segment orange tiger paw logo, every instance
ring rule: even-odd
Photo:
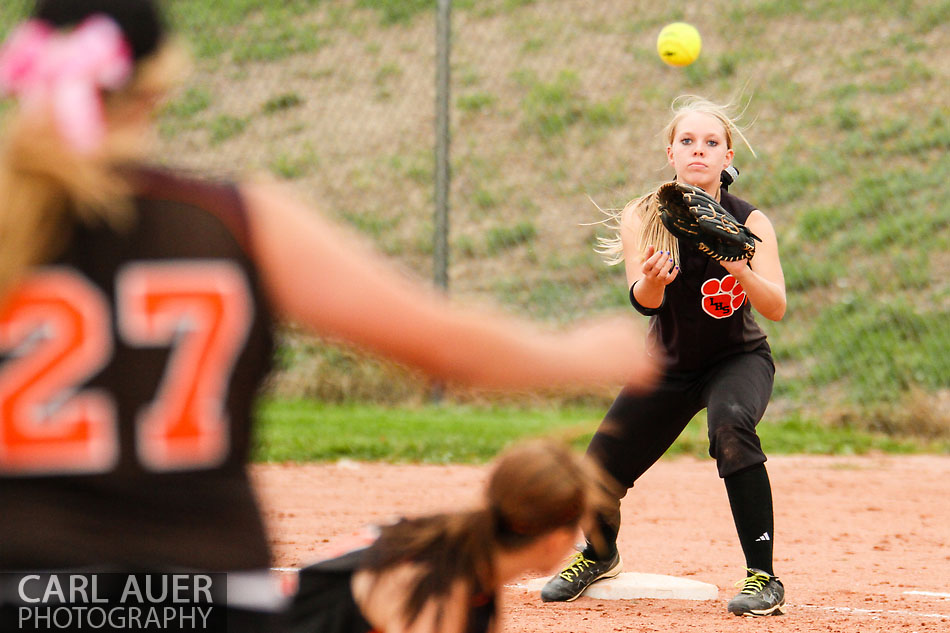
[[[731,274],[719,279],[709,279],[702,285],[701,290],[703,295],[702,302],[703,310],[713,318],[722,319],[730,316],[743,305],[746,295],[744,289]]]

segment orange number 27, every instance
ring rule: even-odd
[[[0,367],[0,472],[26,474],[96,473],[108,471],[116,462],[119,452],[116,406],[109,392],[81,386],[108,363],[113,351],[111,315],[106,297],[86,278],[67,268],[44,268],[31,275],[9,295],[0,312],[0,352],[8,357]],[[116,288],[116,310],[119,335],[131,346],[169,346],[172,350],[154,399],[141,407],[136,418],[136,451],[144,467],[159,471],[214,467],[228,455],[229,423],[223,406],[228,382],[251,321],[252,305],[245,278],[235,264],[218,260],[192,260],[174,263],[133,262],[118,273]]]

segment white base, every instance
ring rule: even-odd
[[[625,572],[613,578],[599,581],[590,586],[582,596],[598,599],[612,600],[646,598],[653,599],[709,600],[718,599],[718,588],[714,585],[693,580],[663,575],[645,573]],[[530,591],[540,591],[551,577],[531,579],[521,586]]]

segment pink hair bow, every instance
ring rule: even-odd
[[[95,15],[86,19],[70,33],[60,33],[43,21],[31,20],[19,26],[0,49],[0,91],[16,96],[25,110],[51,109],[60,133],[70,146],[79,153],[89,154],[101,145],[106,130],[100,90],[120,88],[133,72],[131,51],[118,25],[106,15]]]

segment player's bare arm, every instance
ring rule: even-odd
[[[641,220],[633,205],[628,205],[622,213],[620,234],[625,256],[624,262],[628,288],[632,289],[635,298],[640,305],[651,310],[662,305],[665,287],[674,281],[678,275],[680,269],[673,265],[671,256],[667,253],[658,250],[653,246],[649,246],[641,258],[638,252],[638,235],[640,230]]]
[[[623,317],[600,320],[566,332],[546,332],[527,322],[481,309],[473,310],[451,303],[432,289],[399,271],[360,240],[325,219],[280,188],[268,183],[243,186],[251,221],[254,254],[275,307],[286,316],[332,338],[338,338],[448,380],[492,388],[542,388],[571,384],[579,386],[616,383],[644,384],[652,380],[655,371],[644,350],[643,334],[637,322]]]
[[[761,211],[754,211],[749,216],[745,224],[762,242],[757,242],[755,254],[747,266],[745,260],[734,262],[722,262],[722,266],[734,276],[744,289],[751,304],[763,316],[774,321],[780,321],[785,314],[786,304],[786,294],[784,276],[779,256],[776,233],[770,221]]]

